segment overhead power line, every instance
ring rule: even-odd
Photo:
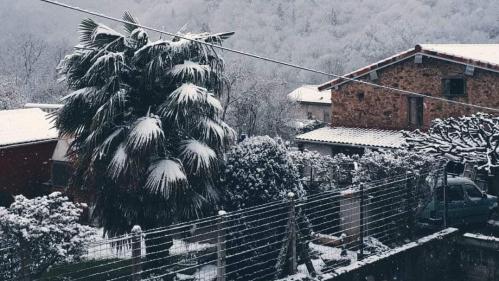
[[[421,97],[428,99],[469,107],[473,107],[479,109],[497,112],[499,112],[498,108],[487,107],[440,97],[435,97],[411,91],[378,84],[367,81],[357,79],[331,73],[299,65],[292,63],[271,58],[219,45],[191,38],[178,34],[143,25],[138,23],[135,23],[118,18],[109,16],[104,14],[88,10],[56,1],[50,0],[40,0],[40,1],[61,7],[76,11],[117,22],[133,25],[148,30],[167,35],[172,37],[176,37],[202,44],[215,48],[245,56],[290,67],[301,70],[336,78],[340,78],[352,82],[359,83],[386,90],[406,95]]]

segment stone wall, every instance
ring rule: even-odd
[[[390,280],[413,281],[463,281],[459,266],[456,262],[456,252],[454,248],[457,229],[447,229],[440,232],[420,239],[416,242],[412,242],[401,247],[393,249],[391,253],[387,253],[380,256],[372,256],[363,260],[339,269],[329,275],[325,275],[323,280],[332,281],[383,281]]]
[[[458,101],[495,108],[499,107],[499,73],[492,72],[475,68],[473,76],[464,75],[465,67],[466,66],[424,56],[422,64],[416,64],[412,58],[377,71],[378,77],[374,82],[383,85],[420,93],[431,96],[448,98],[443,95],[442,79],[449,76],[462,75],[466,80],[466,96],[451,98]],[[414,129],[409,126],[408,117],[408,97],[395,92],[377,88],[363,84],[350,82],[339,86],[338,90],[332,89],[332,126],[357,127],[391,129]],[[432,119],[465,115],[480,111],[467,107],[424,98],[423,129],[427,129]]]

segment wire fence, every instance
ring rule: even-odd
[[[142,231],[138,225],[129,234],[88,244],[85,256],[78,262],[60,264],[53,266],[43,276],[29,276],[25,267],[26,259],[11,247],[0,247],[0,271],[10,273],[5,280],[204,280],[246,280],[277,280],[296,273],[301,273],[313,276],[331,271],[371,255],[378,254],[414,239],[414,229],[415,217],[431,195],[430,178],[439,176],[441,171],[427,171],[420,173],[410,173],[344,189],[318,193],[304,198],[295,198],[294,194],[288,194],[288,199],[234,212],[226,213],[222,211],[216,216],[180,224]]]

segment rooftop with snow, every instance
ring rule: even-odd
[[[28,108],[24,109],[4,110],[0,111],[0,147],[4,147],[14,145],[55,140],[58,138],[58,131],[52,126],[54,126],[47,113],[38,108]]]
[[[346,74],[343,76],[350,78],[357,78],[365,75],[372,71],[383,68],[396,63],[400,62],[417,55],[432,57],[465,65],[470,65],[479,68],[499,73],[499,44],[420,44],[412,48],[366,66]],[[318,86],[318,90],[322,91],[327,90],[340,85],[352,81],[341,78],[336,78]]]

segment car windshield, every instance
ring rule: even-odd
[[[467,184],[463,186],[463,187],[466,193],[470,199],[481,199],[483,195],[482,194],[475,186],[470,184]]]

